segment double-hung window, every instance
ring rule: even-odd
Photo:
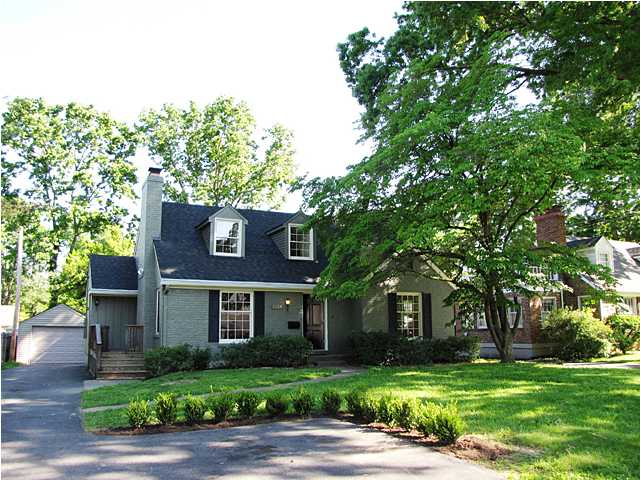
[[[556,297],[543,297],[541,305],[541,321],[543,324],[548,317],[557,307]]]
[[[303,260],[313,260],[313,229],[307,230],[303,230],[302,225],[298,224],[289,224],[289,258]]]
[[[507,312],[510,326],[513,327],[515,323],[519,309],[518,306],[512,305],[511,304],[508,308]],[[518,323],[518,328],[522,328],[523,327],[523,323],[522,312]]]
[[[397,323],[399,333],[406,337],[416,337],[421,336],[421,297],[419,293],[397,293]]]
[[[230,292],[220,291],[220,334],[219,338],[221,343],[231,343],[246,340],[253,336],[253,305],[252,293],[248,292]]]
[[[240,256],[241,252],[241,233],[242,225],[240,221],[235,220],[215,219],[214,232],[214,255]]]
[[[488,328],[484,311],[482,311],[475,313],[475,317],[476,329],[486,329]]]

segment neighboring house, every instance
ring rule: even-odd
[[[13,329],[13,324],[15,308],[15,305],[0,305],[0,332],[11,332]]]
[[[349,335],[354,331],[367,330],[397,331],[408,336],[445,337],[453,334],[453,309],[442,304],[451,289],[445,282],[409,277],[390,280],[373,288],[364,298],[356,300],[315,299],[312,292],[327,260],[312,229],[305,232],[301,227],[308,218],[303,214],[162,202],[163,180],[159,169],[151,168],[143,188],[140,222],[134,257],[91,256],[88,286],[88,324],[108,326],[108,342],[112,350],[130,349],[133,332],[143,330],[143,349],[186,343],[215,350],[221,345],[230,344],[261,335],[300,335],[310,339],[316,351],[339,354],[347,352]]]
[[[591,305],[597,317],[604,319],[617,311],[640,314],[640,244],[610,240],[603,237],[581,238],[566,238],[565,216],[559,208],[554,208],[542,215],[535,217],[536,225],[536,237],[539,242],[553,242],[570,246],[577,249],[594,263],[608,266],[611,270],[616,283],[613,291],[624,300],[618,305],[608,304],[602,301],[594,302],[589,297],[589,292],[601,288],[597,282],[585,275],[575,278],[554,274],[554,279],[558,280],[566,287],[548,292],[540,291],[539,295],[529,298],[519,295],[518,300],[522,310],[521,319],[515,336],[513,349],[515,357],[524,359],[543,356],[549,353],[549,347],[541,340],[541,327],[546,317],[553,311],[561,307],[580,308]],[[483,314],[479,314],[476,319],[476,328],[469,333],[481,336],[481,355],[488,357],[498,356]],[[517,313],[515,307],[508,312],[512,325]],[[460,319],[456,321],[456,332],[459,335],[463,333]]]
[[[85,317],[67,305],[60,304],[21,322],[18,329],[17,361],[26,364],[46,363],[69,364],[84,364],[87,360],[85,349]]]

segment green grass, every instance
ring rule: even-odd
[[[302,380],[306,380],[328,376],[338,372],[338,369],[320,368],[258,368],[256,369],[212,370],[188,372],[178,372],[155,378],[108,386],[86,391],[82,395],[82,408],[122,404],[127,403],[133,398],[147,399],[152,400],[159,392],[173,392],[180,396],[190,393],[199,394],[246,388],[264,387]]]
[[[597,358],[592,359],[591,361],[594,362],[620,363],[640,362],[640,351],[633,351],[626,354],[622,354],[609,357]]]
[[[22,364],[17,362],[11,361],[6,361],[1,363],[1,370],[4,370],[18,367],[22,365]]]
[[[619,479],[640,478],[640,376],[637,371],[620,369],[568,369],[558,365],[526,363],[507,365],[486,363],[466,365],[453,365],[418,368],[375,368],[355,377],[308,385],[305,389],[317,395],[326,388],[335,388],[344,393],[353,388],[362,387],[375,394],[387,392],[442,402],[457,399],[470,433],[481,434],[510,445],[527,447],[538,453],[531,455],[519,454],[500,461],[496,467],[518,472],[524,479]],[[86,414],[85,423],[88,429],[127,425],[125,410]]]

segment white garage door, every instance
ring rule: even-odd
[[[66,363],[70,364],[79,363],[85,363],[86,359],[84,348],[83,327],[42,327],[34,326],[32,329],[32,351],[33,353],[31,363]]]

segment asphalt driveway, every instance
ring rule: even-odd
[[[238,478],[337,478],[361,476],[377,479],[400,479],[426,476],[431,479],[473,478],[477,480],[503,478],[494,472],[375,431],[365,430],[351,424],[329,419],[315,419],[227,429],[140,436],[102,436],[83,432],[78,408],[82,383],[86,376],[82,367],[34,366],[2,371],[2,477],[31,479],[76,478],[117,479],[132,477],[139,479]]]

